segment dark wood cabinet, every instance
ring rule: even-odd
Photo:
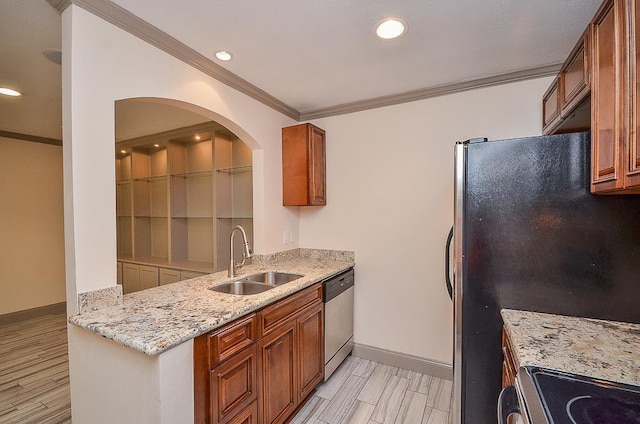
[[[568,57],[563,64],[559,73],[543,96],[542,102],[543,134],[550,134],[588,130],[591,124],[591,119],[589,97],[591,89],[591,40],[589,27],[574,47]]]
[[[502,388],[514,385],[517,372],[517,363],[510,343],[509,338],[506,332],[503,327],[502,334],[502,349],[503,353],[502,376]]]
[[[259,347],[261,360],[262,378],[260,404],[261,404],[262,422],[266,424],[281,423],[296,409],[297,403],[296,393],[297,389],[295,374],[297,369],[295,353],[296,331],[295,320],[281,326],[259,342]]]
[[[322,284],[318,283],[302,290],[211,332],[197,337],[194,341],[194,402],[196,424],[231,424],[282,423],[287,421],[303,402],[307,399],[324,377],[324,310]]]
[[[570,117],[574,110],[589,97],[590,91],[591,63],[591,40],[590,28],[588,27],[562,66],[559,76],[561,82],[560,99],[560,114],[562,119],[566,119]]]
[[[241,410],[255,401],[257,394],[257,360],[258,356],[255,343],[217,367],[210,372],[210,402],[212,409],[212,416],[213,422],[225,424]]]
[[[298,354],[299,383],[298,388],[299,401],[301,401],[311,394],[315,388],[324,379],[324,359],[323,355],[324,349],[324,324],[323,305],[320,303],[301,315],[297,320]]]
[[[625,188],[635,188],[635,193],[640,193],[640,71],[639,67],[640,51],[640,5],[635,1],[629,1],[627,10],[629,31],[630,35],[629,39],[630,45],[630,65],[629,70],[630,106],[631,110],[629,128],[628,141],[625,150]]]
[[[624,25],[622,16],[624,0],[611,0],[604,3],[592,22],[593,62],[592,127],[592,155],[591,170],[592,176],[591,191],[595,193],[623,189],[624,183],[621,173],[622,163],[622,151],[624,132],[624,107],[626,102],[621,101],[622,92],[625,43],[625,36],[619,32],[624,32]]]
[[[640,162],[638,122],[640,111],[638,101],[640,94],[638,82],[638,43],[640,39],[637,28],[640,17],[637,2],[633,0],[607,0],[601,6],[592,23],[593,61],[592,136],[592,177],[591,192],[598,194],[640,194]]]
[[[282,129],[282,155],[283,177],[283,206],[321,206],[326,205],[326,148],[325,131],[309,123],[288,127]]]
[[[561,107],[560,100],[560,77],[556,77],[543,96],[542,105],[543,127],[543,133],[548,134],[553,132],[560,122],[560,111]]]

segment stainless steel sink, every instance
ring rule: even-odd
[[[273,286],[261,283],[243,280],[227,283],[212,287],[208,288],[210,290],[223,293],[238,295],[252,295],[260,293],[271,289],[276,286]]]
[[[238,295],[250,295],[257,294],[275,288],[275,287],[295,280],[304,276],[303,275],[277,272],[272,271],[250,275],[240,280],[222,284],[217,286],[211,287],[208,289],[217,292]]]
[[[275,286],[287,283],[295,280],[299,278],[303,277],[303,275],[297,274],[286,273],[271,271],[248,276],[244,279],[251,282],[256,282],[265,284]]]

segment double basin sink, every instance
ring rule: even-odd
[[[239,280],[226,283],[209,288],[210,290],[222,293],[238,295],[251,295],[260,293],[274,288],[278,286],[295,280],[304,276],[303,275],[271,271],[251,275]]]

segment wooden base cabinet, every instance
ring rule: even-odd
[[[262,372],[262,378],[260,402],[262,415],[261,422],[270,424],[283,422],[295,411],[297,404],[296,383],[295,379],[296,369],[295,345],[296,339],[296,324],[294,320],[285,324],[259,342]]]
[[[210,371],[210,382],[212,417],[217,423],[225,424],[231,420],[238,411],[248,406],[256,400],[257,389],[257,355],[256,344],[243,350],[232,358]]]
[[[194,342],[194,380],[195,424],[259,423],[270,424],[287,422],[324,378],[324,305],[322,301],[322,284],[316,284],[267,306],[255,314],[241,318],[221,328],[196,338]]]
[[[312,393],[317,385],[323,380],[324,376],[324,315],[323,304],[311,308],[297,319],[298,354],[297,354],[299,374],[299,384],[298,397],[301,402]]]

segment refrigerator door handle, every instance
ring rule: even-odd
[[[455,280],[455,275],[452,275],[451,264],[451,245],[454,233],[453,226],[448,235],[446,243],[445,254],[445,278],[447,290],[449,294],[450,299],[453,300],[453,289],[452,282],[454,278]]]

